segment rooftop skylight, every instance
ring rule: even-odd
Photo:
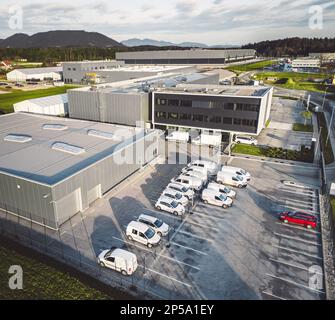
[[[70,154],[75,155],[79,155],[85,153],[85,149],[81,147],[61,142],[57,142],[52,145],[52,149],[55,150]]]
[[[92,130],[88,130],[87,134],[90,136],[91,136],[104,139],[113,140],[118,140],[116,135],[110,132],[103,131],[99,130],[91,129]]]
[[[41,127],[46,130],[51,130],[62,131],[67,129],[68,127],[62,124],[45,124]]]
[[[8,135],[4,137],[5,142],[6,141],[20,143],[24,143],[28,142],[32,140],[32,137],[27,135],[13,134],[8,134]]]

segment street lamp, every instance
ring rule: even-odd
[[[330,87],[326,85],[325,92],[324,90],[324,95],[322,105],[322,112],[324,107],[326,95],[327,91],[329,88]]]

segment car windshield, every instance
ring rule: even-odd
[[[181,200],[182,196],[180,193],[176,193],[175,196],[175,198],[179,200],[180,198]]]
[[[190,189],[186,187],[182,187],[181,189],[183,193],[184,192],[185,193],[186,192]]]
[[[243,181],[243,178],[237,175],[236,174],[236,178],[240,181]]]
[[[223,190],[225,193],[229,193],[231,191],[228,187],[224,187]]]
[[[221,194],[219,195],[221,196],[219,196],[222,201],[226,201],[227,199],[227,197],[225,195]]]
[[[171,204],[172,207],[175,208],[178,206],[178,202],[174,201],[172,201]]]
[[[158,219],[154,222],[154,225],[158,228],[162,226],[163,223],[164,222]]]
[[[149,227],[145,233],[146,237],[149,239],[150,239],[155,235],[155,231],[152,229],[150,228]]]

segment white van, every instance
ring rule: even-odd
[[[207,204],[207,203],[211,204],[225,208],[231,207],[233,202],[231,198],[230,198],[225,195],[224,194],[212,189],[204,189],[202,192],[202,198],[203,202]]]
[[[116,248],[110,248],[112,249],[102,251],[99,255],[97,261],[102,267],[106,267],[120,272],[124,275],[132,275],[136,270],[138,266],[137,259],[136,255],[128,251],[122,249]]]
[[[213,134],[207,133],[202,133],[196,137],[192,139],[192,143],[196,145],[201,145],[216,146],[220,146],[222,141],[222,134],[220,133],[211,133]]]
[[[242,176],[231,174],[233,173],[227,173],[220,171],[219,171],[217,175],[217,179],[216,180],[218,183],[225,184],[240,188],[243,188],[247,186],[247,182],[245,178],[242,178]]]
[[[147,225],[137,221],[133,221],[128,224],[126,231],[127,238],[131,241],[136,241],[141,243],[145,245],[150,248],[159,244],[161,240],[161,238],[152,228]]]
[[[161,236],[165,236],[168,234],[169,230],[169,225],[168,225],[161,220],[155,217],[150,216],[148,215],[142,214],[138,217],[137,221],[145,224],[154,229],[157,234]]]
[[[251,177],[250,173],[245,170],[241,168],[229,166],[222,166],[221,170],[222,172],[231,173],[241,176],[246,178],[247,181],[250,181]]]
[[[207,189],[215,190],[216,191],[222,193],[228,197],[232,199],[236,199],[236,192],[228,187],[221,184],[216,183],[214,182],[210,182],[207,187]]]
[[[240,143],[252,145],[258,145],[258,141],[254,138],[249,136],[237,136],[235,137],[235,141],[238,145]]]
[[[169,188],[167,188],[162,192],[161,196],[167,197],[172,199],[176,201],[182,205],[185,206],[187,205],[189,201],[184,195],[177,191]]]
[[[186,144],[189,140],[189,133],[184,131],[174,131],[172,132],[166,136],[166,140],[169,141],[186,142]]]
[[[188,200],[192,200],[190,199],[194,198],[194,191],[190,188],[178,183],[169,183],[167,187],[168,188],[179,192],[185,196]]]
[[[214,175],[216,174],[218,170],[218,166],[215,162],[211,161],[203,160],[195,160],[188,164],[188,167],[196,166],[198,167],[205,168],[207,171],[209,175]]]
[[[181,215],[185,213],[185,207],[183,206],[178,202],[177,201],[167,197],[161,196],[156,203],[155,206],[158,210],[162,210],[173,214],[176,216]]]
[[[199,190],[200,190],[203,184],[201,179],[194,177],[186,176],[182,174],[179,177],[171,179],[171,182],[174,183],[179,183],[183,185],[192,189]]]
[[[207,182],[207,176],[204,176],[202,173],[195,171],[191,168],[187,170],[186,170],[182,173],[184,176],[193,177],[197,178],[201,180],[203,185]]]
[[[202,167],[196,166],[188,166],[184,167],[181,171],[181,173],[183,173],[189,171],[193,171],[201,173],[204,177],[206,177],[207,180],[208,178],[208,173],[207,169]]]

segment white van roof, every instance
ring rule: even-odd
[[[143,214],[141,214],[138,218],[138,219],[142,219],[153,223],[157,220],[158,220],[158,218]]]
[[[147,225],[137,221],[131,221],[128,225],[128,227],[136,229],[141,232],[144,233],[148,230],[149,227]]]
[[[174,200],[175,202],[175,200],[169,197],[167,197],[163,195],[161,196],[160,196],[158,200],[159,202],[163,201],[169,203],[169,204],[173,202]]]
[[[176,179],[180,178],[183,179],[187,179],[193,181],[191,180],[196,181],[201,181],[201,179],[193,176],[187,176],[183,174],[182,174]]]
[[[125,250],[118,248],[112,251],[113,256],[121,257],[122,258],[126,260],[131,260],[135,258],[136,260],[136,256],[135,254]]]

